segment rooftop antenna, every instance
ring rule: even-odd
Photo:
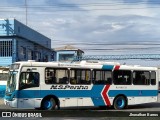
[[[27,25],[27,11],[28,13],[27,8],[27,0],[25,0],[25,4],[26,12],[26,27]]]

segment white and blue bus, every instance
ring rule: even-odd
[[[7,83],[8,77],[9,68],[7,67],[0,67],[0,98],[3,98],[5,96],[5,92]]]
[[[156,102],[158,99],[158,82],[157,67],[147,67],[137,66],[121,65],[118,63],[113,62],[93,61],[82,61],[70,63],[50,62],[36,62],[31,60],[24,62],[17,62],[11,65],[9,72],[9,78],[7,82],[7,86],[4,100],[5,104],[11,106],[11,107],[32,109],[39,108],[43,109],[48,110],[66,107],[94,106],[114,106],[115,109],[123,109],[130,105],[140,104],[147,103]]]

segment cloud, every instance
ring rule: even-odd
[[[121,0],[125,3],[137,3],[146,2],[146,0]]]
[[[52,46],[53,48],[62,46],[68,44],[73,45],[83,50],[84,49],[86,54],[124,54],[128,52],[135,53],[140,51],[144,53],[153,52],[159,52],[158,47],[160,46],[148,46],[149,44],[156,43],[160,43],[160,34],[159,36],[160,26],[159,20],[160,18],[159,14],[160,8],[156,6],[157,1],[143,0],[107,0],[98,0],[100,1],[92,0],[87,1],[63,0],[38,0],[30,1],[32,0],[27,0],[28,10],[28,25],[32,27],[32,28],[49,37],[52,38]],[[10,0],[5,1],[3,0],[1,4],[2,6],[9,5],[19,5],[13,8],[8,8],[18,12],[1,12],[0,17],[8,17],[12,16],[24,23],[26,18],[25,13],[24,1],[18,2],[16,0],[8,1]],[[0,8],[1,11],[7,10],[1,7]],[[148,52],[146,48],[150,48]],[[17,7],[22,5],[24,7]],[[128,48],[131,47],[131,49]]]

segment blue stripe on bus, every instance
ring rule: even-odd
[[[111,65],[103,65],[102,68],[102,70],[113,70],[113,67],[115,66]]]
[[[39,90],[41,91],[37,90],[23,90],[17,91],[16,97],[21,98],[43,98],[48,95],[54,95],[60,98],[69,97],[73,97],[71,98],[78,97],[90,97],[92,100],[95,106],[103,105],[101,106],[105,105],[105,104],[101,95],[102,90],[104,86],[105,85],[98,85],[96,86],[95,86],[91,89],[93,90]]]
[[[58,96],[59,97],[101,97],[101,92],[104,86],[105,85],[98,85],[94,86],[91,90],[23,90],[17,91],[19,96],[21,97],[19,98],[27,97],[25,98],[29,97],[30,98],[35,97],[35,95],[38,95],[42,97],[46,96],[48,94],[54,94]]]
[[[92,97],[101,96],[101,92],[103,87],[93,87],[96,89],[88,90],[22,90],[18,91],[19,96],[23,98],[24,97],[34,97],[34,95],[39,95],[43,97],[44,96],[48,94],[54,94],[58,96],[59,97]],[[42,94],[37,94],[40,93]]]
[[[18,97],[21,98],[33,98],[40,97],[42,98],[46,96],[47,95],[52,95],[52,94],[57,96],[61,98],[66,97],[86,97],[97,98],[101,98],[100,92],[99,94],[93,93],[91,92],[93,91],[87,90],[89,91],[85,90],[64,90],[66,91],[60,90],[44,90],[40,91],[36,90],[20,90],[22,91],[18,91]],[[158,90],[110,90],[108,95],[110,96],[108,97],[114,97],[120,94],[123,94],[127,96],[127,97],[138,96],[136,97],[145,96],[157,96],[158,94]]]
[[[129,97],[136,96],[134,97],[138,96],[136,97],[141,96],[157,96],[158,94],[158,90],[110,90],[108,94],[110,97],[114,97],[118,95],[119,94],[123,94],[127,96],[128,97]]]
[[[68,97],[72,98],[79,97],[85,98],[86,97],[90,97],[92,99],[94,106],[101,106],[105,105],[104,101],[102,97],[101,93],[104,87],[104,85],[96,85],[90,90],[24,90],[16,91],[14,94],[16,98],[43,98],[48,95],[54,95],[58,97],[59,98]],[[131,97],[133,96],[137,97],[146,96],[157,96],[158,94],[158,90],[109,90],[108,96],[110,97],[114,97],[118,95],[119,94],[123,94],[127,96],[127,97]],[[9,99],[9,96],[6,96],[6,99]]]
[[[0,98],[4,97],[5,95],[6,85],[0,85]]]
[[[104,87],[104,85],[94,85],[91,91],[91,96],[87,96],[90,97],[91,97],[92,101],[95,107],[96,106],[104,106],[105,104],[103,99],[101,95],[101,93]]]

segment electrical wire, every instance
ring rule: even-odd
[[[35,14],[39,13],[44,14],[53,14],[53,12],[62,11],[62,12],[65,11],[65,12],[68,11],[74,12],[79,11],[100,11],[105,10],[103,11],[112,10],[121,10],[144,9],[160,8],[160,1],[150,1],[146,2],[142,1],[141,2],[133,3],[115,2],[117,3],[91,3],[67,4],[62,3],[60,4],[42,5],[26,5],[28,6],[22,5],[18,5],[10,6],[12,5],[6,6],[0,5],[0,11],[1,13],[8,12],[24,13],[26,11],[23,9],[27,8],[25,7],[30,8],[30,10],[28,9],[28,13],[31,14]],[[73,42],[69,44],[76,45],[82,45],[91,46],[98,45],[96,46],[113,45],[124,45],[122,46],[129,45],[156,45],[154,46],[160,45],[159,43],[153,44],[155,43],[143,43],[127,44],[119,43],[115,44],[101,43],[84,43],[86,42],[76,43]],[[54,39],[50,41],[59,42],[63,42],[58,44],[63,45],[64,45],[65,40],[54,40]],[[106,50],[104,49],[85,49],[88,50],[98,50],[96,51],[102,50]],[[48,9],[47,10],[49,9],[49,11],[45,12],[44,9]],[[42,11],[36,11],[40,9],[43,9]],[[94,7],[100,7],[100,8],[93,8]],[[150,4],[154,5],[152,6],[148,5]],[[112,8],[107,8],[109,7],[114,7]],[[106,8],[101,8],[102,7],[104,7]],[[121,8],[116,8],[119,7]],[[20,9],[22,10],[19,10]],[[36,10],[33,10],[34,9]]]
[[[0,11],[0,12],[21,12],[21,11],[14,11],[15,8],[22,8],[22,9],[27,7],[27,8],[34,8],[34,9],[41,8],[42,9],[42,8],[47,8],[49,9],[52,8],[52,9],[57,8],[57,9],[55,9],[55,11],[97,11],[97,10],[123,10],[123,9],[146,9],[146,8],[160,8],[160,2],[157,2],[158,1],[150,2],[149,0],[148,2],[144,2],[142,1],[142,2],[138,2],[138,3],[124,3],[124,2],[116,2],[116,3],[87,3],[86,5],[84,2],[83,4],[52,4],[52,5],[28,5],[26,6],[26,5],[16,5],[16,6],[2,6],[2,5],[0,5],[0,9],[7,9],[7,10]],[[90,7],[106,7],[106,8],[97,8],[95,9],[95,8],[90,8]],[[154,4],[154,6],[147,6],[148,4]],[[137,7],[131,7],[131,6],[133,6],[133,5],[138,5]],[[115,8],[107,8],[112,6],[112,7],[115,7]],[[119,7],[119,6],[121,6],[121,8],[116,8],[117,6]],[[130,6],[130,7],[126,7],[126,5]],[[144,6],[143,7],[141,5],[146,5],[145,7]],[[141,6],[141,7],[138,7],[138,6]],[[33,12],[33,11],[30,11],[30,12]],[[123,7],[121,5],[123,5]],[[8,9],[10,9],[9,11]],[[52,12],[54,12],[53,10]],[[74,8],[72,9],[72,8]],[[67,8],[67,9],[66,9]],[[22,11],[23,12],[23,11]]]

